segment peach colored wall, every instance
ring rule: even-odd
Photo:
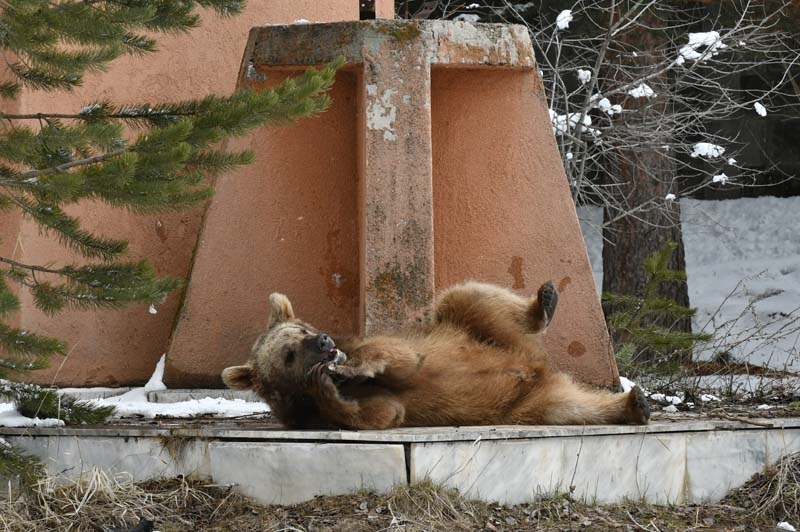
[[[254,340],[263,331],[268,315],[268,295],[275,290],[288,294],[299,316],[332,334],[353,332],[358,329],[359,282],[357,144],[357,72],[340,70],[331,93],[333,104],[324,114],[289,127],[261,129],[244,144],[233,146],[255,149],[260,162],[218,180],[216,195],[208,209],[184,307],[180,315],[167,361],[167,383],[194,387],[219,385],[219,373],[230,360],[245,359]],[[270,69],[268,80],[280,80],[281,70]]]
[[[496,283],[528,295],[534,294],[544,281],[552,279],[559,292],[558,312],[545,338],[553,364],[585,381],[607,384],[616,379],[608,338],[585,248],[581,239],[576,215],[554,142],[545,105],[539,102],[541,82],[532,70],[434,68],[431,75],[434,206],[435,282],[438,291],[462,280],[472,279]]]
[[[395,6],[393,0],[376,0],[376,18],[381,19],[395,19]]]
[[[358,2],[354,0],[321,1],[317,0],[252,0],[243,15],[223,20],[210,13],[203,14],[201,27],[187,34],[158,36],[159,52],[144,58],[126,57],[117,60],[106,74],[87,76],[84,86],[69,94],[59,93],[25,92],[18,102],[20,111],[74,111],[88,103],[104,98],[121,103],[174,100],[203,96],[210,93],[229,93],[234,89],[248,33],[251,27],[271,23],[287,23],[302,18],[317,22],[358,19]],[[175,291],[155,315],[148,314],[146,306],[139,306],[116,312],[64,312],[53,319],[33,309],[29,296],[23,297],[23,309],[18,318],[22,326],[56,336],[68,342],[71,351],[67,360],[53,359],[51,368],[34,375],[35,381],[68,385],[107,385],[139,383],[147,379],[160,355],[166,351],[181,296]],[[202,206],[191,211],[153,216],[140,216],[85,202],[71,211],[81,214],[87,229],[100,231],[108,237],[127,237],[130,241],[130,258],[150,257],[161,274],[187,277],[201,221]],[[4,218],[0,220],[4,246],[19,241],[13,258],[30,263],[60,263],[71,258],[54,240],[42,237],[37,226],[30,222]],[[261,177],[259,166],[266,163],[260,161],[237,178],[256,179]]]

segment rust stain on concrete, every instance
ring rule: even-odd
[[[512,256],[511,261],[511,265],[507,271],[513,277],[513,282],[512,289],[524,289],[526,285],[523,274],[523,258],[519,256]]]
[[[565,291],[567,287],[571,284],[572,280],[573,279],[569,276],[565,276],[559,281],[557,289],[560,293]]]
[[[579,357],[583,356],[586,352],[586,348],[582,343],[577,341],[572,341],[568,346],[567,351],[570,356],[575,357]]]

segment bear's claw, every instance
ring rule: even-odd
[[[309,390],[315,395],[321,398],[332,394],[335,396],[337,394],[335,385],[329,373],[327,364],[323,363],[318,363],[312,367],[308,374],[308,380]]]

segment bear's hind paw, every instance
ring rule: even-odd
[[[558,300],[558,294],[552,282],[548,281],[540,287],[537,293],[537,301],[541,310],[543,323],[545,327],[552,321],[556,308]]]
[[[648,399],[645,395],[641,387],[635,386],[628,394],[626,405],[626,417],[628,422],[636,424],[647,424],[650,417],[650,407]]]

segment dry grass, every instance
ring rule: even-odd
[[[532,503],[510,507],[468,500],[452,490],[428,483],[399,488],[384,496],[367,493],[335,497],[320,497],[294,506],[261,506],[227,488],[183,479],[157,482],[135,483],[126,478],[95,471],[78,483],[57,482],[52,478],[42,480],[29,492],[11,501],[0,498],[0,531],[27,532],[52,531],[103,531],[133,528],[142,517],[153,520],[161,532],[189,531],[286,532],[356,532],[379,531],[415,532],[510,531],[642,531],[659,532],[684,530],[731,531],[772,530],[778,521],[800,522],[800,454],[794,454],[765,473],[756,476],[721,503],[712,505],[654,506],[639,502],[599,506],[579,503],[566,496],[543,498]]]
[[[118,528],[127,529],[136,525],[142,517],[155,521],[162,532],[173,530],[194,530],[196,522],[229,518],[231,512],[238,512],[247,501],[229,489],[209,486],[180,479],[162,482],[135,483],[125,476],[112,476],[101,470],[94,470],[77,483],[51,477],[43,478],[27,492],[13,499],[0,499],[0,530],[12,532],[65,531],[93,531]]]
[[[755,475],[742,487],[733,491],[725,500],[745,508],[757,515],[773,521],[793,521],[797,527],[800,515],[800,453],[795,453],[786,457],[777,464],[763,473]]]

